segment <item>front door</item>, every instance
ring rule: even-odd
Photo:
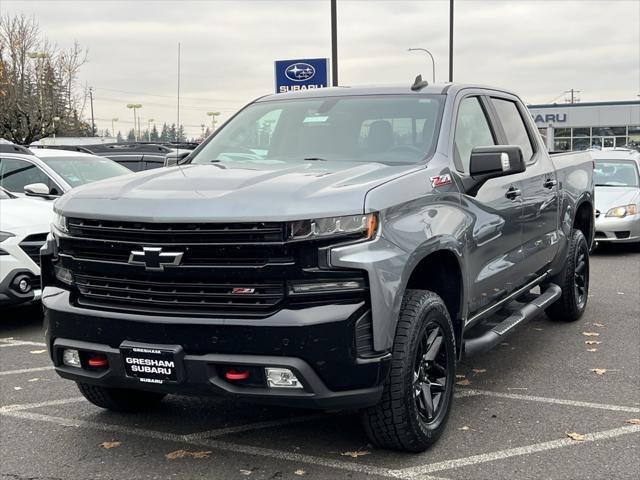
[[[517,174],[487,180],[474,195],[465,193],[461,197],[463,207],[470,216],[471,225],[465,251],[468,266],[469,310],[471,314],[500,299],[519,286],[522,257],[522,218],[521,175]],[[489,120],[486,101],[476,96],[470,96],[461,100],[455,122],[454,147],[453,155],[455,170],[463,177],[468,175],[471,152],[474,147],[495,145],[499,142]]]

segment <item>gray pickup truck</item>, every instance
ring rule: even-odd
[[[588,300],[590,247],[594,233],[593,161],[584,153],[550,157],[521,99],[501,89],[459,84],[427,85],[419,79],[405,87],[337,88],[264,96],[242,109],[179,165],[125,176],[74,189],[56,201],[54,229],[42,251],[43,298],[47,342],[57,374],[76,382],[86,399],[101,407],[118,411],[145,409],[170,393],[220,396],[286,406],[359,409],[368,438],[379,447],[421,452],[440,437],[451,409],[457,361],[491,348],[526,321],[544,312],[557,321],[575,321],[582,316]]]

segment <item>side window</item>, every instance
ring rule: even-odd
[[[53,186],[52,193],[59,194],[62,192],[57,192],[58,189],[48,176],[34,164],[23,160],[11,158],[4,158],[0,160],[0,186],[11,192],[23,193],[24,186],[35,183],[45,183],[51,190]]]
[[[457,169],[465,173],[469,173],[469,166],[471,153],[474,147],[495,145],[495,141],[490,128],[489,123],[480,102],[479,98],[475,97],[468,97],[461,101],[458,111],[455,128],[454,145],[454,158]]]
[[[497,114],[506,136],[507,142],[511,145],[517,145],[521,147],[525,162],[529,162],[533,156],[533,147],[524,122],[515,102],[508,100],[496,98],[492,98],[491,100],[496,110]]]

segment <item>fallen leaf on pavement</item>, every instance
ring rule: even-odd
[[[604,375],[607,370],[608,369],[600,368],[594,368],[590,370],[593,372],[599,375]]]
[[[591,345],[597,345],[602,343],[599,341],[592,340],[588,340],[584,342],[586,343],[584,344]]]
[[[599,327],[603,327],[606,325],[599,323],[593,323],[594,326]]]
[[[33,350],[29,352],[32,354],[41,354],[46,352],[46,349],[42,349],[40,350]]]
[[[567,432],[566,435],[573,440],[578,441],[584,441],[586,438],[584,434],[582,434],[575,432]]]
[[[456,383],[456,385],[465,386],[470,385],[471,382],[468,379],[464,378],[459,380]]]
[[[306,471],[302,469],[298,469],[294,471],[294,473],[295,475],[302,476],[306,475]]]
[[[17,386],[13,388],[15,389],[14,390],[18,391],[23,389],[22,388],[22,387]]]
[[[590,348],[586,350],[589,352],[595,352],[599,350],[596,348]]]
[[[542,331],[545,329],[539,328],[534,328],[534,330],[538,331]]]
[[[120,441],[105,441],[98,445],[101,446],[102,448],[109,449],[116,448],[122,445]]]
[[[465,425],[465,426],[460,427],[459,430],[466,431],[470,430],[470,427]]]
[[[348,452],[343,452],[339,455],[344,456],[348,456],[354,458],[356,458],[360,456],[368,455],[372,452],[366,451],[346,451]]]
[[[252,474],[252,471],[250,470],[240,469],[239,472],[243,475],[248,476]]]
[[[477,374],[485,373],[486,371],[486,369],[479,368],[476,368],[472,369],[472,371]]]
[[[180,449],[182,450],[172,451],[164,456],[169,460],[173,460],[181,458],[195,458],[199,459],[202,458],[206,458],[210,455],[211,451],[189,451]]]
[[[625,423],[627,423],[635,425],[640,425],[640,419],[638,418],[633,418],[625,421]]]
[[[623,295],[626,293],[622,292],[617,292],[618,295]]]
[[[582,332],[583,335],[586,336],[592,337],[593,336],[599,336],[599,333],[595,332]]]

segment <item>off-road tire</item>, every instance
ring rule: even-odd
[[[134,412],[146,410],[158,404],[167,394],[161,393],[126,389],[110,388],[87,384],[78,382],[77,384],[80,391],[85,398],[96,406],[113,411],[120,412]]]
[[[391,371],[385,383],[382,397],[380,403],[361,412],[362,423],[371,442],[379,447],[410,452],[421,452],[437,441],[444,429],[452,405],[455,376],[456,349],[453,325],[443,300],[435,293],[424,290],[408,290],[404,296],[392,352]],[[428,423],[420,413],[416,398],[414,369],[427,328],[433,328],[434,321],[442,332],[442,346],[445,350],[446,362],[446,387],[440,398],[440,410],[435,412],[433,421]]]
[[[562,296],[545,310],[548,317],[557,321],[573,322],[579,319],[583,314],[587,306],[589,287],[589,247],[582,231],[578,230],[573,230],[569,243],[567,260],[561,272],[549,280],[562,288]],[[584,274],[581,281],[577,270],[581,264],[584,264]],[[582,287],[579,286],[579,281],[583,283]],[[577,292],[583,291],[582,296]]]

